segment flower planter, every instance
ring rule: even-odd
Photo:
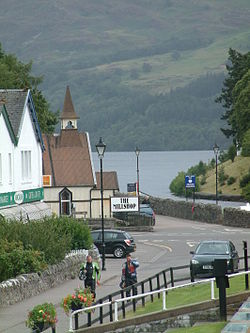
[[[50,327],[51,326],[47,323],[42,322],[38,322],[34,324],[32,331],[32,333],[38,333],[42,332]]]
[[[51,327],[53,331],[55,329],[55,325],[57,321],[55,306],[51,303],[43,303],[45,304],[40,304],[36,306],[30,311],[29,312],[28,317],[26,321],[26,326],[32,329],[32,333],[39,333],[44,331]]]
[[[75,304],[73,301],[71,304],[71,310],[74,311],[81,309],[82,309],[82,304]]]

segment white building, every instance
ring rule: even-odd
[[[10,218],[35,219],[51,214],[49,207],[41,201],[44,197],[44,192],[42,182],[42,153],[44,146],[30,90],[0,90],[0,215]]]

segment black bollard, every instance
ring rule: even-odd
[[[243,241],[244,258],[244,265],[245,271],[248,271],[248,258],[247,243],[246,241]],[[249,289],[249,285],[248,274],[245,274],[245,289],[247,290]]]
[[[227,260],[225,259],[215,259],[214,262],[213,273],[216,279],[216,285],[218,289],[219,287],[219,294],[220,314],[220,319],[223,321],[227,321],[227,316],[226,295],[226,288],[229,288],[229,283],[227,275],[226,277],[227,269]]]

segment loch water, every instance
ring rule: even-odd
[[[186,172],[190,167],[195,165],[202,161],[208,164],[214,157],[214,152],[212,151],[157,151],[149,152],[141,151],[138,159],[139,169],[139,178],[140,192],[156,197],[165,198],[180,199],[172,195],[169,188],[170,183],[178,174],[178,172],[182,171]],[[103,161],[103,171],[117,171],[119,186],[121,192],[127,192],[127,184],[137,182],[137,161],[135,152],[110,152],[106,151]],[[93,163],[96,171],[100,171],[100,165],[97,153],[93,152]],[[237,202],[219,202],[223,207],[228,206],[236,207],[244,204]],[[214,201],[200,200],[204,202],[216,203]]]

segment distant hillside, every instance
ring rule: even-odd
[[[242,190],[239,185],[241,180],[243,176],[247,175],[250,171],[250,157],[245,157],[239,156],[235,158],[234,163],[230,160],[218,165],[218,191],[223,194],[240,195]],[[206,183],[201,186],[200,192],[209,193],[215,193],[215,169],[208,171],[206,178]],[[220,183],[219,178],[219,174],[223,168],[225,180]],[[233,180],[231,184],[229,178],[233,176]]]
[[[143,150],[210,149],[216,140],[224,149],[229,144],[220,132],[222,107],[214,103],[214,97],[220,92],[229,46],[246,53],[250,48],[250,0],[222,0],[218,1],[204,0],[83,0],[42,0],[1,0],[0,23],[0,41],[5,51],[15,53],[21,60],[27,62],[33,58],[34,75],[44,75],[44,82],[42,88],[54,111],[62,107],[66,85],[70,85],[75,108],[80,117],[80,128],[89,132],[93,146],[101,135],[107,144],[109,150],[133,150],[136,144]]]

